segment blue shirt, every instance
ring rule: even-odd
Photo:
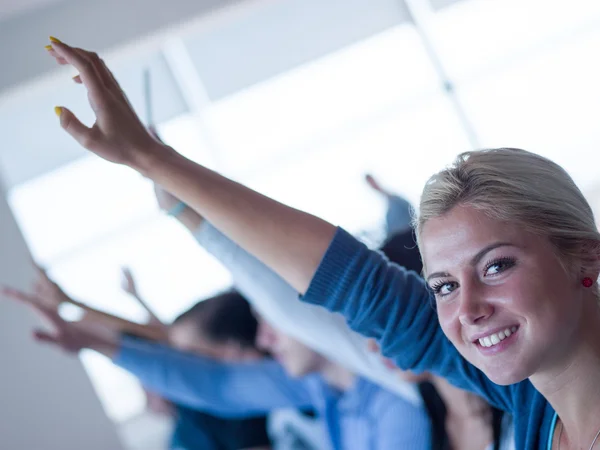
[[[358,378],[352,388],[344,393],[332,388],[318,374],[296,379],[290,378],[278,363],[270,360],[239,363],[224,363],[201,357],[176,351],[163,345],[124,338],[114,362],[138,377],[144,386],[170,400],[220,416],[241,418],[262,415],[274,409],[291,407],[298,408],[313,408],[321,419],[331,440],[330,448],[334,450],[395,450],[399,449],[424,450],[429,448],[429,421],[423,409],[362,378]]]
[[[445,378],[457,386],[479,394],[491,404],[514,415],[516,449],[525,450],[546,450],[552,422],[555,413],[552,407],[528,380],[509,386],[499,386],[490,381],[485,374],[465,360],[447,338],[440,327],[435,310],[431,306],[434,299],[424,280],[417,274],[388,262],[382,254],[371,250],[344,231],[339,229],[324,257],[303,300],[343,314],[352,329],[378,340],[383,353],[403,369],[417,371],[429,371]]]
[[[213,416],[206,413],[182,406],[176,405],[175,425],[171,439],[170,449],[175,450],[235,450],[258,447],[270,447],[271,443],[267,434],[266,416],[261,417],[242,419],[227,419]]]

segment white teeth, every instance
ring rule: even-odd
[[[516,325],[512,328],[508,328],[504,330],[486,337],[479,339],[479,343],[484,347],[490,347],[496,345],[513,334],[517,329]]]

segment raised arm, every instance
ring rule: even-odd
[[[221,362],[207,358],[178,351],[166,346],[136,339],[123,339],[113,357],[113,362],[136,376],[146,388],[172,401],[223,416],[234,417],[250,417],[264,414],[279,408],[309,408],[313,406],[309,392],[309,380],[301,380],[291,379],[277,362],[270,360],[237,363],[229,362]]]
[[[419,276],[389,265],[381,255],[361,247],[355,239],[321,219],[285,206],[221,176],[185,158],[153,138],[142,124],[111,73],[97,55],[53,41],[51,53],[60,63],[71,64],[80,72],[79,77],[88,90],[88,97],[97,119],[92,128],[87,128],[66,108],[57,108],[62,127],[87,149],[110,161],[132,167],[181,199],[217,228],[275,271],[301,294],[311,291],[306,300],[342,313],[356,331],[379,339],[385,356],[394,357],[403,368],[429,370],[472,389],[496,403],[489,381],[465,361],[443,335],[433,310],[429,310],[430,295],[425,283]],[[508,388],[495,390],[502,397]],[[323,260],[326,252],[335,256]]]
[[[26,304],[45,319],[51,326],[51,330],[34,330],[34,336],[36,340],[59,348],[66,352],[75,354],[84,349],[90,349],[104,355],[140,379],[143,385],[151,391],[178,403],[212,412],[218,415],[233,417],[247,417],[261,415],[275,408],[308,408],[313,406],[309,392],[311,379],[294,380],[287,376],[279,364],[270,360],[247,363],[224,363],[175,350],[169,347],[136,338],[120,338],[116,335],[104,335],[79,322],[65,322],[54,308],[32,295],[4,288],[3,293],[13,299]]]
[[[81,326],[89,326],[115,333],[128,333],[148,339],[161,341],[166,339],[166,331],[162,328],[136,323],[96,309],[76,300],[71,297],[56,283],[47,275],[46,271],[36,265],[37,271],[37,278],[34,285],[34,291],[35,295],[28,297],[29,301],[35,301],[42,302],[47,306],[57,311],[61,304],[70,304],[82,310],[82,316],[79,322]],[[6,292],[23,297],[25,294],[9,289]]]
[[[300,292],[305,292],[317,267],[335,232],[335,226],[313,216],[285,206],[220,175],[185,158],[152,137],[137,116],[110,71],[96,54],[53,41],[50,53],[57,58],[58,62],[73,65],[79,72],[79,78],[87,88],[89,101],[96,115],[96,121],[92,129],[85,126],[65,107],[56,108],[62,127],[87,149],[112,162],[128,165],[173,193],[219,229],[277,272]]]

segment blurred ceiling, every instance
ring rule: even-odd
[[[9,18],[14,15],[26,13],[31,10],[54,3],[64,0],[0,0],[0,21],[5,20]]]

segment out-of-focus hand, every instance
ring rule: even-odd
[[[388,197],[390,194],[387,190],[383,188],[379,182],[370,174],[366,174],[365,176],[365,180],[370,187],[377,192]]]
[[[39,329],[34,330],[33,336],[37,341],[52,345],[61,349],[69,353],[76,353],[83,349],[87,348],[94,349],[101,352],[110,357],[116,350],[116,342],[100,336],[77,322],[68,322],[61,318],[56,309],[49,304],[47,300],[42,299],[35,295],[28,294],[12,288],[4,287],[1,293],[6,297],[28,306],[44,319],[52,327],[52,331],[47,331]]]

